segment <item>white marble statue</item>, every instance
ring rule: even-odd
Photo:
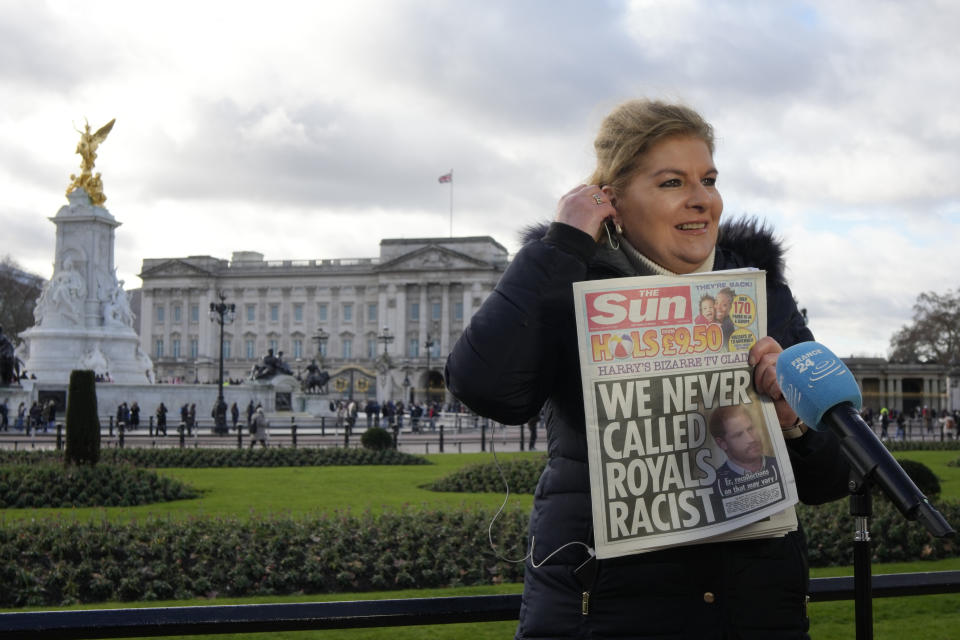
[[[106,357],[100,349],[99,343],[95,343],[88,351],[84,353],[79,362],[81,369],[93,370],[96,374],[103,374],[109,371],[109,367]]]
[[[105,326],[133,327],[133,314],[129,302],[128,294],[123,288],[124,281],[119,279],[113,289],[109,294],[107,299],[103,304],[103,320]]]
[[[69,320],[72,324],[82,326],[83,322],[83,303],[87,293],[85,284],[81,275],[74,267],[72,258],[68,255],[63,261],[61,269],[57,272],[44,288],[34,310],[36,326],[43,326],[45,320],[56,322],[60,318]]]

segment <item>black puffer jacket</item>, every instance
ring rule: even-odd
[[[532,232],[495,289],[474,316],[448,358],[445,377],[452,393],[476,412],[508,424],[521,424],[544,407],[550,460],[538,483],[530,525],[532,560],[528,560],[518,638],[805,638],[808,625],[805,609],[808,575],[802,533],[758,541],[704,544],[587,563],[577,575],[574,571],[589,558],[586,549],[593,539],[584,416],[571,283],[584,280],[638,275],[625,256],[570,226],[556,223]],[[782,250],[767,229],[748,219],[722,226],[717,248],[714,270],[754,266],[767,270],[768,333],[785,347],[811,338],[783,276]],[[834,436],[811,431],[787,443],[801,501],[818,504],[845,495],[848,469]],[[589,612],[583,615],[584,592],[588,592]]]

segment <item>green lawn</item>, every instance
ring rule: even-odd
[[[468,464],[483,463],[493,460],[490,453],[471,454],[439,454],[427,456],[433,465],[294,467],[187,469],[161,469],[157,472],[178,479],[202,491],[203,498],[135,507],[64,509],[0,510],[0,516],[6,521],[49,517],[87,519],[107,518],[117,522],[152,516],[186,519],[201,516],[226,516],[244,518],[256,515],[284,514],[295,517],[347,509],[357,512],[368,510],[397,509],[403,506],[457,509],[466,504],[496,509],[503,503],[504,494],[434,492],[421,487]],[[532,496],[511,494],[508,507],[531,508]],[[499,460],[543,456],[542,452],[497,453]]]
[[[175,518],[215,516],[248,517],[252,515],[288,514],[294,517],[346,509],[353,511],[395,509],[405,506],[453,508],[471,504],[495,509],[503,502],[503,494],[449,494],[427,491],[420,486],[467,464],[491,462],[493,457],[488,454],[435,454],[427,457],[435,464],[422,466],[208,469],[166,469],[159,472],[184,481],[205,492],[201,499],[134,508],[3,510],[0,515],[7,523],[34,518],[107,518],[118,522],[150,515]],[[960,637],[960,595],[874,599],[874,637],[880,639],[943,640]],[[382,629],[230,635],[218,636],[240,640],[265,640],[269,638],[359,640],[373,638],[421,639],[512,638],[515,622]],[[76,608],[95,608],[318,601],[519,593],[520,584],[471,588],[258,598],[202,600],[142,604],[108,603]],[[811,603],[810,610],[813,638],[854,638],[854,603],[850,602]],[[897,452],[896,457],[920,461],[930,467],[941,480],[944,498],[960,498],[960,468],[947,466],[947,462],[960,458],[960,451],[926,451],[922,452]],[[928,563],[873,565],[874,574],[914,571],[960,570],[960,558]],[[852,567],[811,570],[814,577],[851,575]],[[529,509],[532,496],[510,494],[510,505]],[[523,456],[543,456],[538,452],[498,454],[501,460]]]

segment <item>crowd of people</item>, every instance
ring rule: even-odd
[[[381,404],[374,400],[369,400],[364,407],[367,427],[378,426],[387,429],[403,430],[405,416],[409,417],[411,430],[416,434],[426,430],[435,431],[437,426],[437,421],[445,407],[439,401],[425,402],[414,402],[406,405],[401,401],[389,400]],[[453,407],[447,407],[448,411]]]
[[[895,425],[895,431],[893,439],[904,441],[907,437],[908,425],[919,426],[923,437],[937,437],[942,436],[951,439],[957,438],[958,430],[960,423],[960,408],[949,411],[944,408],[938,411],[927,406],[917,405],[913,410],[908,412],[893,408],[881,407],[877,412],[871,407],[864,407],[860,413],[865,422],[875,429],[879,427],[879,435],[881,439],[886,440],[891,438],[890,433],[891,426]]]
[[[12,428],[20,431],[24,431],[28,434],[33,434],[39,431],[46,433],[55,428],[57,412],[57,405],[53,399],[49,399],[44,402],[34,401],[28,409],[24,402],[19,403],[15,415],[11,415],[10,408],[6,399],[0,402],[0,431],[8,431]]]

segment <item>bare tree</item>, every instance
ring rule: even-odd
[[[11,338],[16,345],[20,340],[16,337],[19,333],[34,325],[33,311],[44,284],[43,278],[24,271],[18,265],[10,256],[6,256],[0,262],[0,324],[3,328],[4,334]]]
[[[895,362],[915,362],[949,364],[960,357],[960,293],[949,290],[944,294],[932,292],[924,292],[919,295],[914,306],[913,320],[895,333],[891,339],[891,348],[890,361]]]

